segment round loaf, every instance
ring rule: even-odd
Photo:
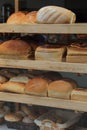
[[[39,11],[38,9],[37,18],[37,23],[53,24],[57,24],[70,23],[74,23],[76,19],[76,17],[75,13],[72,12],[72,11],[62,7],[54,6],[44,6],[46,7],[42,7]]]
[[[3,42],[0,46],[0,54],[14,55],[27,54],[31,51],[31,49],[30,45],[26,42],[22,40],[17,39],[15,40],[10,40]]]
[[[10,114],[6,114],[4,117],[5,120],[11,122],[17,122],[22,120],[21,116],[18,115],[13,113],[8,113]]]
[[[7,24],[20,24],[22,20],[23,19],[24,19],[25,15],[26,14],[20,11],[12,14],[11,14],[7,20]]]
[[[41,96],[47,96],[47,90],[48,84],[47,80],[46,80],[42,78],[37,77],[39,78],[34,78],[29,81],[26,85],[25,90],[26,95],[27,94]]]

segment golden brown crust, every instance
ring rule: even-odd
[[[7,20],[7,24],[20,24],[23,18],[24,20],[25,16],[25,13],[20,11],[12,14],[11,13],[11,17],[10,15],[9,18]]]
[[[26,85],[25,92],[27,94],[34,95],[43,96],[47,96],[47,92],[48,82],[45,80],[41,78],[35,78],[31,79]]]
[[[31,49],[30,45],[26,42],[22,40],[17,39],[15,40],[10,40],[3,42],[0,46],[0,54],[2,55],[6,55],[4,54],[9,55],[28,55],[31,50]]]
[[[19,93],[24,93],[25,88],[25,84],[23,83],[21,83],[9,81],[7,82],[2,84],[0,88],[1,91],[5,91]]]
[[[63,80],[57,80],[50,83],[48,87],[48,96],[53,97],[61,98],[66,99],[70,99],[71,91],[78,86],[75,86],[78,84],[74,84],[76,83],[71,80],[71,83],[69,78],[69,81],[65,79],[66,80],[61,79]]]

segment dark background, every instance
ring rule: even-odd
[[[55,5],[67,8],[71,10],[76,13],[77,19],[76,23],[77,22],[87,22],[87,0],[19,0],[20,6],[19,5],[19,10],[29,10],[29,11],[33,10],[37,10],[42,7],[48,5]],[[4,3],[10,3],[14,8],[14,0],[0,0],[0,16],[1,14],[1,8]]]

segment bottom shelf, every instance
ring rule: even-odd
[[[72,100],[68,100],[53,98],[45,97],[33,96],[22,94],[8,93],[4,92],[0,92],[0,101],[3,101],[16,102],[28,104],[34,105],[47,106],[51,107],[60,108],[72,110],[83,111],[83,112],[87,112],[87,102],[77,101]]]
[[[15,129],[8,129],[6,125],[1,125],[0,128],[0,130],[17,130]]]

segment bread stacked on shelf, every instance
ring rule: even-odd
[[[7,24],[32,24],[30,23],[34,24],[36,21],[36,19],[37,11],[27,12],[18,11],[18,12],[11,14],[7,20]]]
[[[60,61],[58,62],[64,61],[64,59],[66,55],[66,47],[61,45],[56,45],[58,46],[54,45],[46,44],[48,45],[39,46],[36,48],[35,53],[35,59],[38,60],[54,61]]]
[[[0,46],[0,58],[15,59],[28,59],[31,55],[32,53],[31,46],[29,45],[30,44],[25,41],[18,39],[14,39],[16,40],[10,40],[3,42]]]
[[[21,94],[25,94],[33,96],[48,97],[61,99],[76,100],[83,101],[87,101],[87,90],[85,89],[79,89],[81,88],[75,80],[71,78],[67,78],[62,76],[59,72],[47,71],[37,71],[39,72],[32,70],[33,71],[25,70],[5,69],[1,69],[0,72],[1,79],[0,84],[0,90],[1,92],[5,92]]]
[[[79,43],[76,42],[74,43],[73,43],[68,47],[67,48],[67,53],[66,60],[67,62],[78,63],[87,63],[87,42],[77,42]]]
[[[24,12],[21,11],[11,14],[7,20],[7,24],[30,24],[34,23],[33,24],[37,23],[38,24],[43,24],[41,23],[46,24],[57,24],[70,23],[74,23],[76,21],[76,17],[75,13],[70,10],[67,9],[62,7],[56,6],[47,6],[40,8],[38,11]]]

